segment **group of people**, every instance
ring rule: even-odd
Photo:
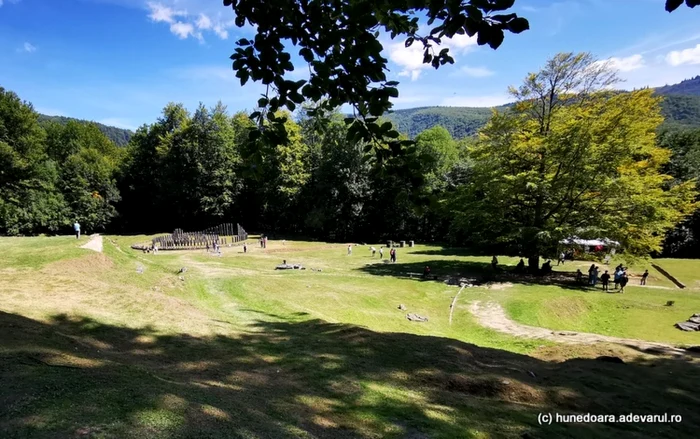
[[[266,248],[267,244],[267,236],[261,236],[259,240],[260,247],[262,248]]]
[[[396,250],[392,247],[389,252],[391,262],[394,263],[396,262]],[[373,246],[370,247],[371,256],[374,257],[377,251],[377,249]],[[385,248],[381,247],[379,249],[379,258],[383,260],[384,249]],[[351,246],[349,246],[348,249],[348,255],[352,255],[352,251]]]
[[[600,268],[593,263],[588,270],[588,285],[595,287],[600,279],[603,291],[610,291],[609,286],[611,278],[612,277],[615,289],[623,293],[625,287],[629,282],[629,277],[626,268],[621,264],[616,267],[612,276],[610,275],[608,270],[605,270],[603,274],[599,276]],[[645,270],[640,281],[640,285],[645,285],[649,274],[648,270]],[[583,280],[583,274],[579,268],[577,271],[577,280],[580,284]]]
[[[211,246],[212,253],[217,254],[215,255],[221,256],[221,250],[218,241],[214,241]],[[209,252],[210,248],[209,244],[207,244],[206,247],[206,251]]]

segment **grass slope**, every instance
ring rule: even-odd
[[[512,314],[518,314],[518,300],[526,297],[542,303],[557,299],[578,316],[590,311],[576,311],[581,297],[593,304],[591,314],[617,317],[657,302],[657,292],[679,302],[692,299],[689,292],[633,287],[624,296],[524,283],[508,288],[466,288],[455,310],[453,325],[448,323],[449,305],[458,288],[404,276],[429,264],[436,274],[484,271],[489,259],[431,247],[399,250],[398,263],[390,266],[371,259],[367,247],[355,247],[353,256],[345,256],[345,245],[272,241],[266,251],[251,245],[248,255],[235,248],[225,248],[221,259],[197,251],[148,255],[131,251],[128,246],[146,237],[106,237],[104,255],[78,249],[87,238],[24,238],[0,240],[0,437],[277,438],[448,438],[535,437],[689,437],[700,423],[694,384],[700,376],[697,361],[655,357],[614,346],[574,347],[515,338],[478,327],[467,308],[470,300],[493,300],[507,305]],[[539,412],[682,414],[682,424],[537,424]],[[274,271],[282,259],[322,271]],[[423,323],[409,322],[397,307],[399,303],[431,320]],[[629,362],[623,366],[590,359],[600,354],[623,355]],[[677,340],[675,332],[659,327],[655,338]],[[605,307],[622,299],[631,308]],[[677,331],[688,344],[698,336]],[[613,333],[626,330],[622,325],[608,329]],[[527,321],[532,310],[515,317]],[[185,265],[184,281],[176,272]]]

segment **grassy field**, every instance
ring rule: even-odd
[[[183,438],[488,438],[511,437],[685,437],[700,426],[694,382],[700,377],[699,361],[650,355],[617,345],[573,346],[511,337],[479,326],[467,307],[472,300],[499,302],[516,321],[533,325],[684,344],[700,344],[699,334],[680,332],[671,325],[700,310],[699,290],[672,290],[673,285],[651,269],[650,287],[630,286],[624,294],[607,294],[562,283],[545,284],[533,279],[513,279],[493,286],[464,289],[449,324],[450,303],[459,288],[408,276],[429,265],[437,275],[487,273],[490,259],[435,247],[399,248],[397,264],[385,264],[370,256],[369,247],[357,246],[349,257],[345,245],[304,242],[271,242],[265,251],[251,244],[247,255],[239,248],[224,248],[222,258],[200,251],[145,254],[128,249],[148,237],[105,237],[103,254],[77,248],[88,238],[0,238],[0,437]],[[539,424],[536,416],[540,413],[681,414],[681,424]],[[700,277],[699,262],[678,261],[678,276],[689,283]],[[303,271],[275,271],[282,259],[308,267]],[[620,355],[627,364],[615,364],[594,360],[599,355]],[[429,318],[428,322],[409,322],[404,313],[413,312]],[[656,261],[675,276],[673,261]],[[500,257],[500,263],[514,265],[518,260]],[[668,299],[676,302],[672,308],[663,306]],[[559,268],[576,270],[576,263]]]

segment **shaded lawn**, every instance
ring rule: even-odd
[[[162,252],[158,256],[129,251],[127,244],[141,237],[111,237],[105,241],[105,255],[94,254],[47,264],[38,273],[25,266],[0,281],[0,383],[0,437],[184,438],[269,437],[389,438],[520,437],[526,431],[533,437],[687,437],[700,423],[693,386],[698,376],[698,362],[623,353],[634,364],[620,365],[585,359],[554,363],[514,352],[534,352],[541,358],[571,358],[583,349],[531,340],[519,340],[479,327],[465,308],[470,299],[504,300],[526,294],[536,299],[543,289],[567,300],[572,293],[557,287],[523,284],[504,290],[473,289],[461,297],[452,327],[447,321],[450,301],[458,289],[444,284],[370,274],[366,265],[384,267],[369,255],[368,247],[356,247],[352,257],[345,256],[346,246],[314,243],[271,243],[267,251],[252,248],[247,256],[229,247],[219,259],[200,252]],[[538,426],[536,414],[542,411],[566,413],[682,413],[685,422],[677,425],[641,424]],[[491,259],[417,254],[399,249],[399,264],[435,263],[434,270],[450,271],[456,263],[488,264]],[[283,258],[324,271],[280,272],[273,269]],[[411,323],[395,307],[400,303],[431,318],[424,324]],[[26,254],[61,245],[46,237],[44,247],[37,245]],[[183,266],[189,267],[181,281],[176,273]],[[592,348],[588,355],[615,349]],[[465,342],[504,349],[490,349]]]
[[[379,333],[349,325],[328,323],[299,316],[266,317],[238,336],[195,337],[179,333],[163,334],[144,328],[135,329],[101,324],[88,318],[57,315],[45,323],[12,314],[0,313],[0,325],[4,334],[0,348],[0,408],[0,431],[3,437],[51,437],[236,438],[269,437],[388,438],[421,437],[440,438],[519,437],[526,431],[533,437],[690,437],[700,425],[700,413],[695,409],[694,384],[700,376],[697,362],[655,358],[624,365],[582,359],[551,363],[500,350],[482,348],[450,339],[397,333]],[[682,424],[595,424],[538,426],[538,412],[618,414],[674,413],[684,416]]]

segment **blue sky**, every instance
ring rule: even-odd
[[[240,87],[231,70],[229,57],[238,38],[251,35],[251,29],[239,29],[233,25],[234,14],[218,0],[0,0],[0,86],[14,91],[44,113],[81,118],[132,129],[155,120],[167,102],[182,102],[191,110],[201,101],[210,106],[221,100],[232,111],[252,109],[262,89],[257,83]],[[528,72],[537,71],[550,56],[562,51],[592,51],[599,59],[609,59],[620,71],[626,89],[669,84],[700,74],[700,8],[690,9],[684,6],[672,14],[664,12],[664,0],[516,0],[515,11],[530,20],[531,29],[519,35],[508,35],[499,50],[479,46],[464,36],[448,42],[457,63],[436,70],[421,65],[422,56],[418,44],[407,50],[401,40],[383,39],[386,55],[390,62],[390,75],[401,82],[395,108],[435,105],[458,106],[492,106],[508,102],[507,87],[519,84]],[[292,75],[303,79],[304,73]]]

